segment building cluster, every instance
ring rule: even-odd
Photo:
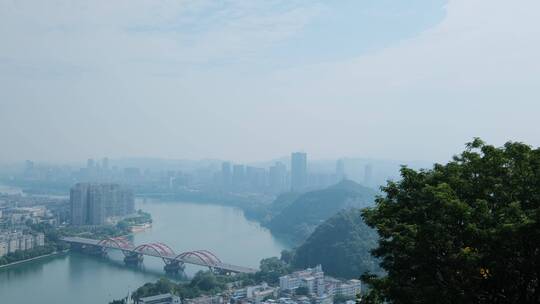
[[[69,166],[36,165],[33,161],[27,160],[24,167],[22,174],[19,178],[28,181],[67,182],[75,181],[82,182],[117,182],[133,184],[146,183],[154,179],[154,176],[150,176],[148,170],[143,171],[136,167],[129,167],[121,168],[117,166],[110,166],[109,158],[105,157],[101,161],[93,159],[88,159],[85,167],[75,169]]]
[[[43,205],[18,204],[21,202],[26,203],[26,198],[13,195],[5,195],[0,198],[0,230],[22,230],[26,228],[28,224],[47,223],[53,226],[57,225],[59,221],[59,216],[50,209]]]
[[[265,283],[261,283],[263,284],[253,286],[249,286],[240,288],[232,289],[231,296],[232,302],[237,303],[254,303],[258,304],[262,302],[267,298],[274,298],[278,297],[279,293],[279,288],[275,287],[272,287]]]
[[[242,287],[241,281],[237,282],[227,283],[228,291],[221,294],[211,296],[207,295],[196,298],[184,300],[185,304],[294,304],[333,304],[336,297],[341,297],[342,299],[349,300],[355,299],[357,295],[361,293],[361,280],[351,280],[343,281],[324,275],[321,265],[299,271],[280,277],[279,282],[279,286],[274,287],[264,283],[258,285]],[[166,304],[178,302],[172,302],[174,298],[170,293],[141,299],[140,303]]]
[[[86,183],[77,183],[70,191],[71,223],[76,226],[83,225],[102,225],[115,222],[117,220],[135,212],[134,203],[134,195],[131,190],[114,183],[104,183],[100,184]]]
[[[216,179],[216,183],[220,185],[223,190],[237,192],[247,192],[245,191],[268,193],[280,193],[288,191],[303,191],[309,189],[321,188],[329,186],[338,182],[346,178],[344,164],[343,160],[338,160],[336,164],[336,169],[335,173],[317,173],[308,171],[308,165],[307,154],[303,152],[295,152],[291,154],[290,169],[282,162],[277,162],[268,169],[227,162],[222,163],[221,172]]]
[[[10,253],[14,253],[16,251],[24,251],[32,249],[40,246],[44,246],[45,242],[44,235],[43,233],[32,233],[34,234],[19,232],[21,231],[12,231],[8,232],[0,232],[0,258]]]
[[[88,159],[85,167],[72,169],[68,166],[37,165],[28,160],[22,174],[17,179],[34,181],[70,183],[74,181],[84,183],[118,183],[154,192],[163,191],[175,191],[189,193],[201,192],[205,193],[254,194],[273,195],[291,191],[302,191],[325,188],[347,178],[345,159],[340,159],[336,161],[335,167],[327,164],[323,166],[308,162],[308,155],[303,152],[295,152],[290,154],[290,161],[278,161],[270,165],[248,165],[240,163],[208,161],[163,164],[144,168],[111,166],[109,159],[105,156],[102,160]],[[372,185],[373,168],[369,164],[364,167],[364,179],[362,183],[366,185]],[[360,179],[359,174],[355,174],[356,178]]]
[[[285,276],[280,277],[280,290],[282,294],[293,295],[298,294],[298,290],[301,288],[305,291],[305,295],[318,304],[324,304],[333,303],[333,298],[336,296],[340,296],[346,298],[352,298],[361,293],[361,280],[354,280],[343,281],[325,275],[320,264],[318,266],[295,272]]]

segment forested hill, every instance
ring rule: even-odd
[[[326,189],[308,192],[301,195],[286,207],[278,214],[272,218],[268,225],[273,232],[280,234],[284,234],[291,236],[292,240],[299,243],[307,238],[315,229],[320,224],[340,211],[345,209],[354,208],[362,208],[372,205],[376,194],[375,190],[368,188],[349,180],[345,180],[337,184]]]
[[[319,264],[323,265],[325,273],[332,276],[344,278],[357,278],[365,272],[378,273],[381,271],[378,265],[377,259],[370,255],[370,251],[376,247],[378,238],[376,231],[369,227],[364,223],[359,209],[351,209],[340,212],[317,227],[313,234],[294,252],[294,256],[292,260],[292,266],[298,269],[302,269],[315,266]]]

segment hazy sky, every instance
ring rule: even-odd
[[[417,160],[446,160],[477,135],[498,146],[508,140],[523,141],[535,146],[540,145],[540,0],[406,0],[353,0],[331,1],[299,0],[180,0],[54,1],[0,0],[0,161],[31,159],[53,161],[103,157],[144,156],[174,158],[216,158],[251,161],[286,155],[295,150],[305,150],[313,158],[352,156]]]

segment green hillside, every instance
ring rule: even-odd
[[[301,195],[291,203],[290,203],[278,214],[273,217],[268,224],[271,230],[275,233],[287,235],[295,242],[300,242],[306,239],[315,229],[315,228],[326,220],[342,210],[352,208],[360,208],[372,206],[376,193],[373,189],[365,187],[349,180],[345,180],[340,183],[325,189],[305,193]]]
[[[319,264],[323,265],[325,273],[332,276],[344,278],[357,278],[366,271],[377,273],[380,271],[377,260],[371,256],[370,251],[377,246],[377,233],[364,223],[359,209],[352,209],[340,212],[323,223],[313,233],[294,253],[292,264],[294,268],[302,269],[315,266]]]

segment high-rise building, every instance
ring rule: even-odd
[[[98,184],[80,183],[71,188],[70,195],[71,213],[72,225],[101,225],[105,224],[108,218],[118,216],[124,216],[134,212],[134,196],[132,191],[122,187],[117,184]]]
[[[265,187],[267,183],[267,174],[266,169],[249,166],[247,166],[246,169],[246,179],[247,183],[249,186],[250,190],[260,191],[264,190]]]
[[[282,163],[277,161],[274,165],[269,168],[269,182],[270,190],[273,192],[278,193],[283,191],[286,190],[287,184],[287,170],[286,166]]]
[[[222,182],[223,188],[227,189],[230,188],[232,180],[231,162],[223,162],[222,164],[222,168],[221,172]]]
[[[345,179],[346,179],[345,166],[343,158],[336,161],[336,176],[339,182]]]
[[[28,178],[33,176],[34,170],[34,162],[29,160],[26,160],[25,163],[25,167],[24,176]]]
[[[85,183],[79,183],[70,189],[71,221],[72,225],[83,225],[87,224],[88,220],[88,190],[89,184]]]
[[[291,188],[293,191],[297,191],[305,189],[307,185],[307,178],[308,180],[307,171],[307,154],[302,152],[296,152],[291,154]]]
[[[243,165],[238,164],[233,166],[232,181],[233,185],[237,188],[241,187],[244,184],[245,180],[245,166]]]

